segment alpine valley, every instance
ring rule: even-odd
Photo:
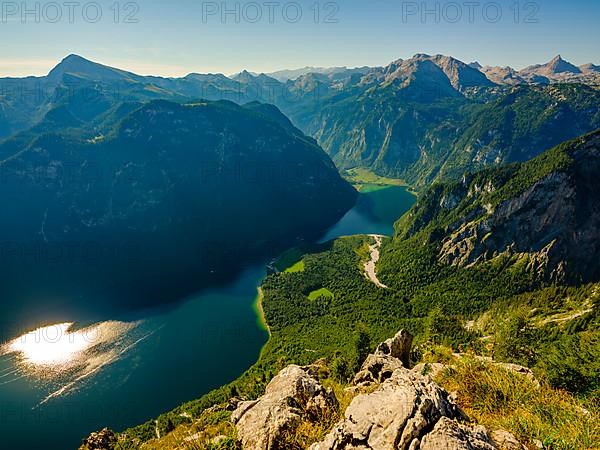
[[[519,70],[463,62],[449,56],[420,54],[382,67],[303,68],[272,73],[190,74],[182,78],[142,76],[70,55],[43,77],[0,79],[0,206],[14,213],[1,221],[0,296],[2,318],[56,323],[66,310],[76,318],[64,325],[69,337],[93,327],[112,330],[96,342],[48,356],[45,349],[18,343],[30,330],[3,330],[0,344],[0,396],[5,388],[16,405],[27,386],[3,383],[25,379],[52,386],[32,408],[42,411],[58,399],[114,405],[111,394],[90,380],[102,375],[119,397],[135,389],[137,402],[125,417],[101,417],[74,425],[58,420],[65,439],[30,437],[18,426],[4,438],[13,448],[79,448],[83,450],[156,449],[340,450],[345,449],[458,450],[599,449],[600,438],[600,69],[592,63],[577,67],[560,57]],[[137,366],[147,368],[134,387],[127,388]],[[156,372],[143,365],[143,359],[156,360]],[[79,363],[65,366],[73,354],[80,355]],[[66,367],[59,377],[46,367]],[[144,352],[139,343],[154,338]],[[245,324],[232,334],[231,323]],[[57,318],[47,318],[51,305]]]

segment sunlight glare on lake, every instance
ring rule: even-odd
[[[74,323],[63,323],[37,329],[18,338],[12,341],[8,347],[10,351],[20,354],[24,362],[39,365],[61,365],[72,361],[85,350],[94,344],[93,336],[83,330],[72,332],[70,330]]]
[[[115,361],[140,337],[132,334],[140,322],[129,323],[114,321],[107,321],[83,327],[79,327],[71,322],[62,323],[40,327],[27,332],[0,347],[0,355],[11,355],[15,356],[14,366],[19,372],[30,377],[48,380],[52,379],[71,380],[83,379],[99,370],[106,365]]]

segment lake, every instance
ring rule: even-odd
[[[70,316],[66,311],[59,321],[53,316],[53,323],[18,325],[4,317],[0,323],[0,340],[10,337],[0,348],[0,430],[3,448],[24,450],[33,449],[60,450],[77,448],[83,437],[105,426],[117,430],[139,424],[234,379],[255,362],[268,337],[267,332],[261,327],[254,306],[258,287],[265,276],[268,260],[244,269],[234,281],[194,296],[167,310],[137,311],[135,317],[119,316],[109,321],[97,322],[78,311]],[[393,222],[411,207],[416,198],[403,187],[366,186],[361,193],[354,208],[324,234],[321,241],[352,234],[393,234]]]

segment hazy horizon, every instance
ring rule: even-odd
[[[27,73],[12,75],[0,73],[0,78],[18,78],[31,76],[40,77],[45,76],[63,60],[71,55],[75,55],[98,64],[118,69],[123,70],[143,76],[155,76],[169,78],[182,78],[193,73],[206,74],[210,73],[215,74],[222,74],[229,77],[237,74],[243,71],[259,74],[266,74],[275,73],[281,71],[291,71],[300,70],[308,68],[316,68],[314,69],[344,67],[351,69],[365,67],[384,67],[396,60],[401,59],[409,59],[417,54],[396,58],[385,63],[373,65],[364,64],[362,65],[336,65],[324,66],[312,64],[294,67],[282,67],[267,71],[254,70],[250,68],[242,68],[234,72],[214,71],[205,72],[195,71],[172,75],[160,73],[148,73],[130,68],[125,64],[124,66],[107,63],[104,61],[92,59],[83,54],[70,53],[54,62],[47,61],[50,65],[45,69],[38,73]],[[558,54],[544,61],[534,61],[526,66],[520,67],[510,66],[515,69],[520,70],[530,65],[541,64],[545,64],[555,57],[560,56],[565,60],[578,66],[590,63],[598,64],[598,61],[587,61],[582,63],[576,62],[567,56]],[[460,60],[465,63],[479,62],[483,66],[502,66],[498,64],[484,64],[477,58],[472,60]],[[433,55],[442,54],[438,52],[428,54]],[[454,55],[446,54],[445,56],[455,57]],[[417,52],[422,54],[423,52]]]

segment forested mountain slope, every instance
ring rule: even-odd
[[[312,139],[301,134],[275,107],[252,104],[244,108],[228,101],[180,104],[159,100],[139,106],[105,134],[89,138],[77,128],[54,129],[41,126],[1,146],[3,182],[0,186],[0,207],[14,213],[5,217],[0,225],[3,241],[11,244],[2,266],[1,296],[18,299],[24,304],[53,299],[123,307],[144,306],[180,299],[211,282],[232,275],[245,263],[271,255],[297,242],[314,237],[336,222],[354,203],[356,192],[341,178],[331,160]],[[61,120],[73,120],[65,110]]]

